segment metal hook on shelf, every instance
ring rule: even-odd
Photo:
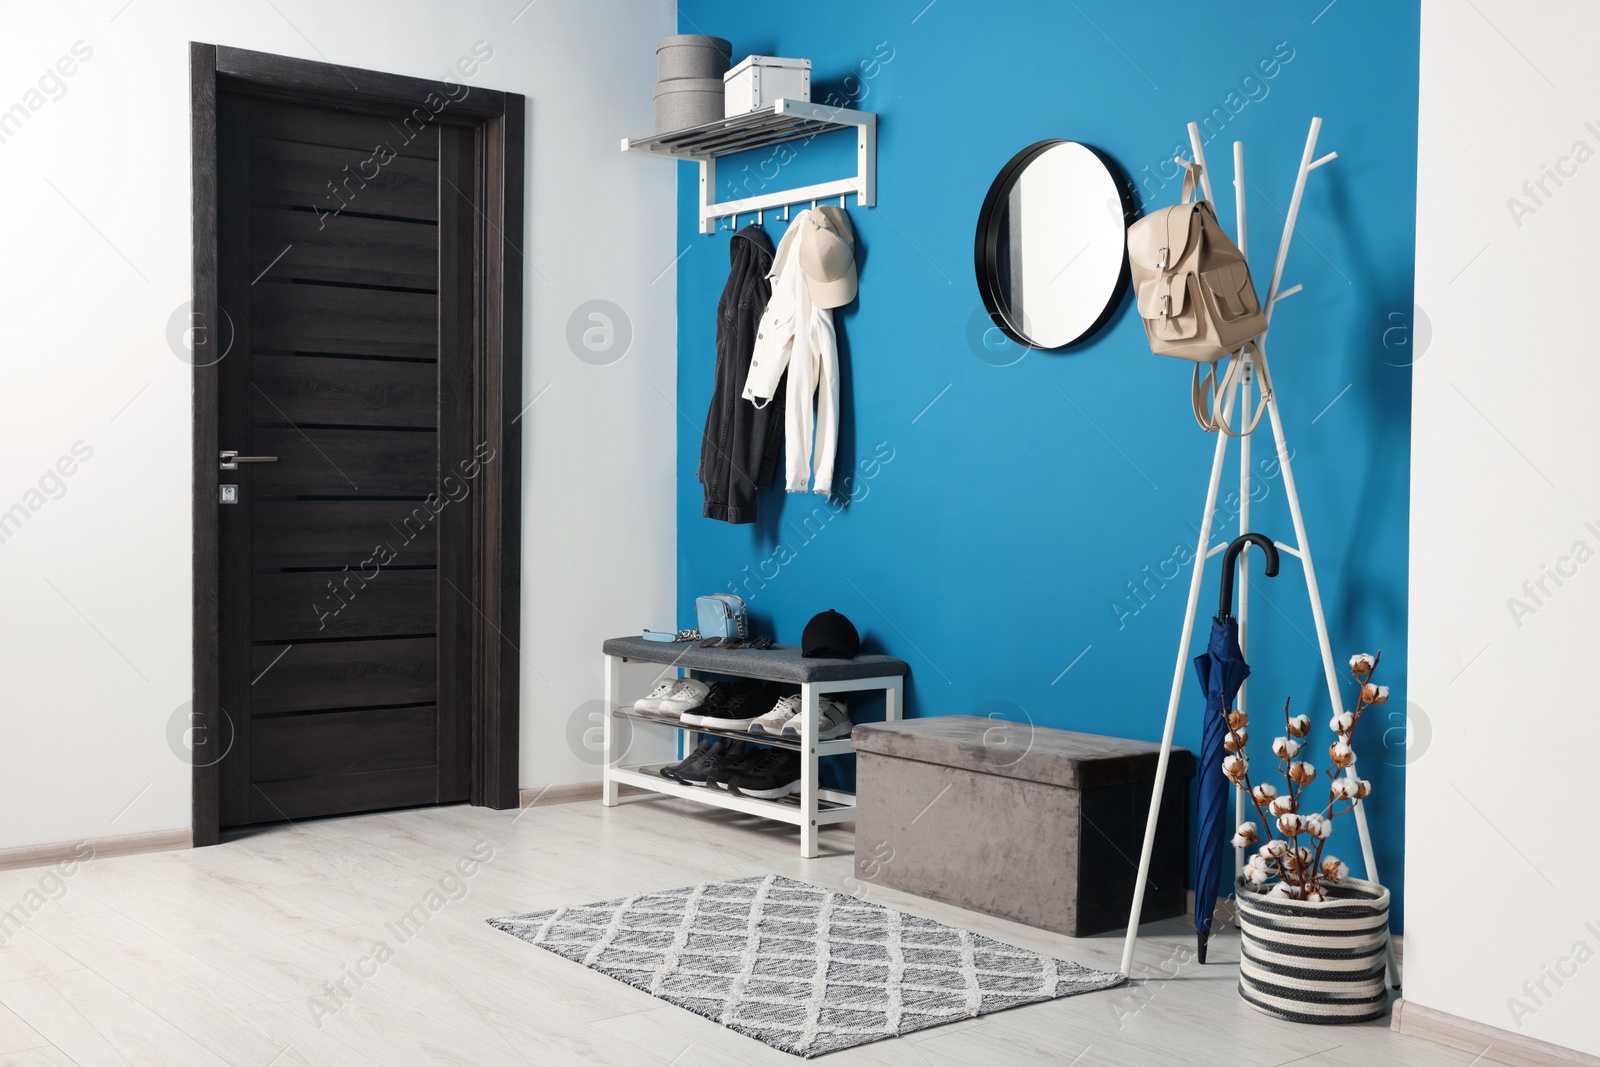
[[[786,223],[790,221],[790,213],[791,205],[787,203],[783,205],[783,213],[782,220]]]
[[[758,210],[757,225],[764,225],[764,210]]]

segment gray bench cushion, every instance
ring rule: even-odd
[[[1075,789],[1085,789],[1136,781],[1153,782],[1160,744],[1056,729],[975,716],[935,716],[894,722],[859,724],[852,733],[855,750]],[[1194,761],[1187,749],[1173,748],[1168,773],[1182,777],[1192,776]]]
[[[736,649],[701,649],[696,642],[655,642],[637,636],[605,640],[602,651],[607,655],[715,673],[724,673],[792,683],[836,681],[888,676],[905,676],[909,668],[903,660],[884,655],[860,655],[853,659],[802,658],[799,646],[777,645],[768,650]]]

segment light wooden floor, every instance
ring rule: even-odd
[[[0,873],[0,981],[0,1064],[153,1064],[161,1067],[460,1064],[591,1064],[734,1067],[800,1061],[489,928],[483,918],[719,879],[772,872],[849,889],[851,837],[842,830],[824,831],[824,858],[799,860],[795,830],[658,798],[606,811],[596,802],[501,812],[461,807],[325,820],[273,828],[212,848],[87,862],[65,879],[41,869]],[[1353,1064],[1467,1067],[1472,1056],[1391,1033],[1384,1024],[1322,1028],[1275,1023],[1245,1007],[1234,992],[1237,940],[1231,931],[1212,944],[1213,965],[1200,969],[1188,955],[1193,936],[1178,921],[1147,926],[1132,986],[1009,1011],[824,1057],[829,1067],[902,1064],[1203,1065]],[[873,888],[869,898],[1093,966],[1115,970],[1122,944],[1116,935],[1075,941]],[[468,879],[451,870],[476,849],[493,853]],[[397,924],[412,909],[426,920],[408,932]]]

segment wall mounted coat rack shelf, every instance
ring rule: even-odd
[[[621,140],[621,149],[690,161],[700,164],[699,216],[701,233],[714,233],[720,220],[774,209],[855,195],[858,206],[871,208],[875,205],[877,115],[838,107],[779,99],[770,106],[742,115],[647,138]],[[781,189],[729,201],[717,201],[717,160],[722,157],[843,130],[855,130],[857,141],[856,173],[850,177],[789,189]]]

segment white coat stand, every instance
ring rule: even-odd
[[[1181,696],[1190,671],[1190,653],[1206,559],[1226,550],[1226,543],[1211,547],[1212,522],[1230,437],[1218,431],[1181,636],[1120,970],[1131,977],[1140,918]],[[1233,357],[1247,360],[1237,393],[1220,398],[1225,417],[1230,416],[1237,398],[1242,420],[1250,417],[1253,382],[1258,378],[1273,434],[1297,545],[1273,541],[1279,551],[1301,560],[1323,664],[1332,714],[1343,712],[1339,681],[1281,417],[1266,357],[1266,333],[1259,338],[1259,360],[1245,352]],[[1313,117],[1290,202],[1264,307],[1269,325],[1276,303],[1302,290],[1300,285],[1279,291],[1288,250],[1310,172],[1337,158],[1337,152],[1315,157],[1322,119]],[[1240,436],[1239,533],[1250,532],[1251,436]],[[1247,252],[1243,143],[1233,142],[1237,240],[1241,252]],[[1237,559],[1241,575],[1236,613],[1241,650],[1248,652],[1248,565],[1252,546],[1246,545]],[[1352,804],[1368,880],[1379,881],[1368,825],[1361,801]],[[1215,203],[1197,124],[1189,123],[1188,130],[1195,161],[1200,165],[1201,189],[1206,199]],[[1389,985],[1398,990],[1401,980],[1391,940],[1386,947]],[[1247,818],[1244,790],[1236,787],[1236,821]],[[1235,705],[1240,711],[1246,708],[1246,686],[1241,686]],[[1243,850],[1235,849],[1235,879],[1243,867]],[[1357,776],[1352,766],[1346,772],[1351,779]]]

